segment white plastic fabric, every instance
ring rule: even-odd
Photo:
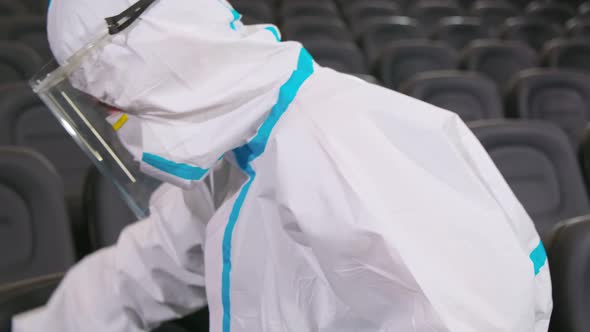
[[[371,331],[546,332],[552,307],[549,270],[540,240],[531,221],[480,144],[456,115],[400,94],[316,65],[298,43],[278,43],[276,28],[241,25],[227,3],[215,0],[160,1],[147,11],[141,20],[88,62],[77,76],[79,86],[85,91],[132,114],[142,134],[131,133],[136,154],[152,153],[170,162],[206,170],[222,158],[233,166],[224,185],[217,181],[215,200],[203,181],[182,179],[161,169],[155,174],[168,182],[152,198],[152,216],[126,229],[116,246],[96,253],[73,268],[45,308],[15,318],[13,331],[148,331],[163,322],[209,304],[211,332],[348,332]],[[102,18],[116,14],[133,2],[118,0],[54,0],[49,17],[50,42],[57,57],[62,60],[81,47]]]

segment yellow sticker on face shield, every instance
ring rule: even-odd
[[[128,116],[125,114],[123,114],[112,126],[115,131],[117,131],[121,129],[125,124],[128,120]]]

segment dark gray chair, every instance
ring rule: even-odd
[[[403,16],[393,16],[389,17],[376,18],[366,21],[364,25],[356,27],[355,34],[359,36],[370,65],[374,65],[379,58],[381,52],[386,45],[392,42],[396,42],[401,40],[418,39],[424,38],[425,34],[420,25],[416,20]]]
[[[343,11],[345,15],[351,23],[351,24],[355,25],[359,22],[377,17],[385,17],[398,15],[400,14],[400,10],[395,2],[390,1],[381,3],[373,2],[358,2],[352,5],[345,7]]]
[[[20,0],[27,8],[29,11],[35,13],[45,15],[49,6],[49,4],[51,0]]]
[[[22,15],[26,14],[27,10],[26,6],[23,5],[20,1],[10,0],[0,0],[0,17],[4,17],[4,18],[18,15]]]
[[[348,42],[352,42],[351,35],[343,21],[336,17],[323,18],[315,17],[296,17],[285,19],[281,31],[283,36],[283,40],[295,40],[304,43],[314,40],[328,40]]]
[[[334,4],[330,2],[326,2],[318,1],[320,2],[304,1],[295,1],[291,2],[285,2],[281,9],[281,15],[284,21],[286,18],[300,17],[337,18],[339,14],[338,10]]]
[[[577,147],[584,130],[590,118],[590,77],[579,72],[554,69],[531,69],[519,73],[511,83],[508,89],[506,110],[509,117],[525,119],[536,119],[550,121],[562,128],[569,135],[572,146]]]
[[[511,2],[499,0],[478,0],[473,6],[471,12],[474,16],[478,17],[491,34],[496,35],[499,33],[501,27],[507,19],[518,16],[519,12],[518,10]]]
[[[0,86],[0,144],[9,145],[14,145],[31,148],[43,154],[56,168],[61,177],[63,182],[70,215],[75,234],[75,238],[78,250],[84,251],[83,247],[88,241],[85,237],[87,233],[85,221],[82,212],[82,198],[84,181],[91,162],[36,95],[31,90],[26,84]]]
[[[401,87],[400,91],[413,97],[458,114],[465,122],[487,119],[502,118],[503,114],[501,98],[494,83],[489,79],[477,73],[469,73],[457,71],[433,71],[419,74],[408,81]]]
[[[234,7],[242,16],[243,14],[242,21],[246,24],[273,23],[274,19],[273,11],[271,6],[263,2],[259,1],[234,1]]]
[[[534,49],[537,50],[541,50],[546,42],[562,35],[563,32],[559,25],[549,23],[543,19],[534,17],[520,17],[518,18],[511,18],[507,20],[502,28],[501,35],[504,39],[513,40],[518,40],[526,43]]]
[[[551,270],[551,274],[554,306],[551,319],[550,332],[583,332],[590,331],[590,295],[590,251],[590,217],[586,216],[573,219],[562,223],[552,230],[545,241],[545,245]]]
[[[538,17],[549,22],[560,25],[564,23],[575,15],[575,11],[572,7],[567,4],[563,2],[542,2],[536,1],[529,4],[526,9],[526,16]]]
[[[47,38],[46,27],[46,19],[42,16],[18,16],[0,20],[0,40],[15,41],[20,42],[34,49],[41,57],[46,63],[53,58]]]
[[[577,39],[590,39],[590,16],[586,17],[582,17],[574,18],[566,22],[567,33],[568,35]]]
[[[590,213],[590,207],[588,197],[574,151],[565,134],[559,127],[547,122],[487,120],[470,124],[471,129],[484,146],[512,189],[534,221],[537,229],[541,235],[547,234],[558,222]]]
[[[577,39],[590,39],[590,16],[582,18],[575,18],[567,22],[566,25],[568,35]]]
[[[0,84],[5,84],[5,83],[29,80],[39,71],[42,65],[42,61],[38,54],[34,50],[27,46],[16,42],[4,42],[0,41]]]
[[[590,39],[584,40],[557,39],[547,43],[542,56],[544,64],[551,67],[556,67],[565,69],[578,70],[586,72],[590,75]]]
[[[463,14],[462,10],[456,5],[435,1],[423,1],[418,3],[408,11],[408,16],[414,17],[416,19],[424,26],[426,31],[430,34],[436,28],[441,19],[446,17],[459,16]]]
[[[354,43],[339,42],[328,40],[315,40],[305,44],[306,48],[314,58],[320,65],[334,69],[341,72],[353,74],[368,74],[366,61],[360,49]]]
[[[438,26],[433,34],[433,39],[441,41],[446,43],[458,50],[462,50],[466,46],[473,41],[479,39],[485,39],[491,36],[487,28],[483,26],[479,19],[470,17],[458,17],[450,17],[442,19],[439,23]]]
[[[458,63],[458,56],[455,50],[449,46],[444,44],[415,40],[417,41],[401,41],[389,44],[383,51],[380,56],[378,72],[381,79],[387,87],[394,89],[398,88],[400,84],[417,74],[428,71],[455,69]]]
[[[515,41],[485,40],[479,40],[470,44],[462,53],[461,67],[468,70],[483,73],[494,81],[502,93],[509,80],[517,73],[523,70],[532,68],[537,65],[537,56],[535,51],[523,43]]]
[[[75,261],[75,257],[67,213],[63,196],[63,185],[55,169],[44,157],[34,151],[15,147],[0,147],[0,253],[0,284],[16,282],[22,280],[66,271]]]

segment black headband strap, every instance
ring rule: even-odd
[[[139,0],[134,4],[130,7],[118,15],[111,17],[105,18],[108,25],[109,34],[113,35],[118,33],[124,30],[132,24],[149,6],[153,4],[157,0]]]

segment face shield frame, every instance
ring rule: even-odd
[[[145,219],[149,214],[149,200],[154,190],[161,185],[160,181],[142,172],[140,162],[135,159],[121,140],[118,132],[125,125],[129,118],[127,114],[102,103],[95,98],[77,89],[69,79],[81,67],[85,58],[109,44],[114,36],[131,26],[156,0],[140,0],[117,16],[105,18],[106,24],[96,34],[92,41],[77,51],[60,66],[54,59],[29,81],[32,88],[56,118],[61,125],[105,177],[111,180],[121,193],[124,200],[138,219]]]

